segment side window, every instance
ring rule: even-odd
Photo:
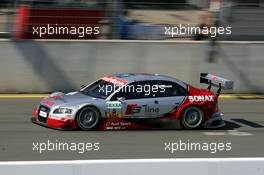
[[[139,82],[134,82],[127,85],[120,89],[120,91],[115,94],[111,99],[111,101],[114,101],[118,99],[116,98],[123,97],[126,99],[134,99],[147,98],[152,97],[150,91],[150,81],[141,81]]]
[[[176,83],[168,81],[158,81],[154,80],[156,81],[152,81],[152,86],[158,85],[159,89],[157,92],[153,92],[155,97],[164,97],[181,96],[186,96],[187,94],[186,90],[185,90],[180,86]]]
[[[117,101],[118,99],[118,98],[122,97],[126,99],[133,99],[134,98],[134,94],[131,92],[130,92],[118,91],[120,92],[116,92],[113,96],[110,101]]]
[[[149,81],[142,81],[138,82],[132,83],[132,85],[134,88],[134,99],[147,98],[149,98],[151,94],[150,90],[151,84],[151,82]]]

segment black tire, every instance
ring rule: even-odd
[[[99,125],[101,120],[101,116],[99,111],[95,107],[89,106],[82,108],[78,113],[76,117],[78,127],[83,130],[93,130],[97,129]]]
[[[181,118],[181,122],[182,126],[186,129],[197,129],[201,128],[201,126],[204,120],[204,112],[198,107],[193,106],[186,108],[183,112]]]

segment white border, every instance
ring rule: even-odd
[[[264,157],[245,157],[241,158],[175,158],[161,159],[163,158],[157,159],[108,159],[88,160],[62,160],[42,161],[0,161],[0,166],[3,165],[38,165],[57,164],[70,164],[75,163],[73,164],[100,163],[157,163],[176,162],[174,163],[181,162],[231,162],[238,162],[259,161],[263,161],[264,163]]]
[[[264,158],[185,158],[181,158],[179,159],[120,159],[98,160],[77,160],[55,161],[22,161],[0,162],[0,174],[7,175],[47,175],[51,174],[60,175],[58,174],[67,175],[109,175],[148,175],[146,174],[155,175],[173,175],[177,174],[192,175],[264,175]]]

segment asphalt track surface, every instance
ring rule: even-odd
[[[63,131],[51,129],[39,126],[30,122],[33,107],[39,103],[40,98],[4,98],[0,97],[0,161],[17,161],[40,160],[67,160],[90,159],[122,159],[163,158],[196,158],[219,157],[264,157],[264,99],[246,99],[220,98],[220,107],[225,114],[224,118],[227,124],[224,128],[213,130],[197,130],[193,131],[181,130],[170,130],[110,131]],[[55,143],[61,142],[70,144],[85,143],[99,143],[99,150],[87,151],[83,153],[78,153],[78,151],[44,151],[41,153],[34,148],[33,143],[47,143],[48,140]],[[215,153],[211,153],[215,149],[205,150],[182,150],[176,149],[177,144],[179,145],[180,141],[187,143],[211,144],[212,143],[231,143],[231,150],[219,150]],[[165,145],[171,143],[170,148],[174,142],[174,151],[167,149]]]

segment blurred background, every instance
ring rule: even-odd
[[[264,0],[131,0],[9,0],[0,0],[0,93],[39,93],[55,91],[69,91],[79,89],[81,84],[86,84],[102,76],[120,72],[140,72],[166,74],[175,77],[199,87],[199,76],[201,72],[209,72],[233,80],[235,84],[233,93],[264,93],[264,61],[263,57],[264,43]],[[92,34],[81,38],[76,35],[46,35],[42,37],[33,34],[33,27],[38,28],[47,24],[73,27],[87,26],[100,27],[100,34],[96,35]],[[181,27],[179,26],[215,27],[231,27],[232,34],[226,35],[219,35],[213,38],[207,34],[195,35],[188,33],[174,36],[166,35],[166,28]]]

